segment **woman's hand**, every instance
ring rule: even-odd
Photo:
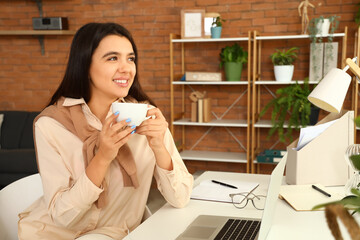
[[[132,135],[133,131],[135,130],[135,126],[131,127],[127,126],[129,120],[123,120],[119,122],[116,122],[117,115],[113,114],[105,120],[104,124],[99,136],[100,140],[97,154],[104,160],[108,161],[109,163],[114,160],[117,155],[120,148],[122,146],[126,143]]]
[[[157,108],[148,109],[147,116],[155,116],[144,121],[141,125],[137,127],[136,133],[146,136],[148,140],[149,144],[153,151],[159,150],[163,150],[165,148],[164,143],[164,137],[168,127],[168,124],[166,120],[161,111]]]

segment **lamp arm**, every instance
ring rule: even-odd
[[[360,78],[360,70],[359,66],[356,65],[352,59],[348,58],[346,59],[346,63],[349,67],[352,72],[359,78]]]

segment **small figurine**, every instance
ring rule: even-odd
[[[299,15],[300,16],[302,17],[302,34],[307,34],[307,29],[309,25],[309,21],[307,8],[310,6],[310,7],[314,8],[316,7],[307,0],[305,0],[301,2],[298,7]]]

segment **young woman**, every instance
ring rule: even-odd
[[[116,101],[135,102],[147,102],[154,105],[141,88],[137,73],[137,49],[130,33],[123,27],[114,23],[89,23],[80,28],[74,37],[64,78],[47,107],[34,121],[34,136],[39,170],[42,179],[44,195],[21,214],[19,222],[19,240],[32,239],[73,239],[84,235],[99,234],[115,239],[121,239],[141,223],[153,175],[157,182],[157,186],[164,197],[172,206],[180,208],[188,204],[193,183],[193,177],[188,172],[175,146],[166,121],[160,110],[155,107],[148,110],[148,116],[156,116],[145,121],[138,127],[128,125],[129,119],[116,123],[117,112],[113,114],[111,110],[111,104]]]

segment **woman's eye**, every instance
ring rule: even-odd
[[[110,57],[108,60],[112,61],[116,61],[117,59],[117,57],[115,55],[114,57]]]
[[[128,60],[132,62],[136,61],[135,60],[135,57],[129,57],[129,59]]]

